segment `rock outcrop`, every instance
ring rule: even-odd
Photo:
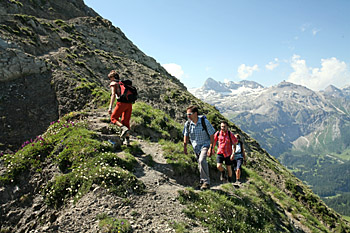
[[[182,92],[186,90],[183,84],[167,73],[161,65],[138,49],[124,34],[120,29],[115,27],[107,20],[103,19],[81,1],[53,1],[0,1],[1,15],[0,20],[0,67],[1,71],[0,76],[0,150],[10,149],[14,151],[23,142],[30,139],[43,132],[52,121],[69,112],[86,108],[93,108],[101,102],[108,102],[108,85],[107,74],[112,69],[117,69],[120,73],[122,79],[131,79],[138,88],[141,100],[151,103],[161,109],[171,112],[172,117],[179,119],[183,117],[182,111],[184,103],[161,104],[158,100],[172,92]]]

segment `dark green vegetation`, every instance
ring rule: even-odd
[[[349,208],[350,204],[349,200],[350,192],[350,162],[337,157],[335,155],[329,156],[307,156],[303,153],[297,154],[293,154],[285,153],[281,158],[282,163],[286,165],[289,169],[291,169],[296,176],[307,183],[315,193],[319,195],[327,204],[338,212],[344,215],[350,216],[350,210]]]
[[[323,128],[314,135],[316,135],[312,140],[309,147],[303,147],[290,149],[285,153],[276,155],[280,162],[294,173],[293,174],[310,186],[314,192],[320,196],[329,206],[341,214],[350,216],[350,204],[346,198],[350,193],[350,168],[349,163],[350,155],[348,147],[350,135],[349,136],[350,128],[345,122],[339,132],[335,132],[333,128],[336,123],[335,119],[334,122],[330,123],[327,128]],[[272,147],[277,151],[285,151],[287,146],[292,146],[288,143],[282,143],[280,139],[281,137],[280,133],[283,126],[277,127],[271,123],[261,124],[263,127],[259,128],[253,121],[248,123],[244,122],[245,118],[240,123],[237,119],[235,122],[245,128],[250,134],[253,137],[266,146],[270,151]],[[249,127],[254,128],[254,132],[248,130]],[[335,139],[334,135],[343,135]]]

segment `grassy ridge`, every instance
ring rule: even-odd
[[[184,206],[184,213],[195,222],[200,222],[212,232],[232,231],[249,232],[272,232],[276,230],[283,232],[293,231],[301,227],[316,232],[345,232],[350,230],[341,217],[337,215],[325,206],[321,200],[305,187],[273,158],[259,150],[254,140],[246,139],[249,163],[243,170],[243,176],[246,181],[240,189],[236,189],[230,184],[223,185],[220,189],[198,192],[189,187],[179,192],[179,200]],[[1,185],[10,185],[23,182],[23,174],[32,174],[44,172],[48,166],[53,165],[57,167],[60,173],[53,178],[46,181],[41,193],[44,197],[47,205],[53,208],[58,208],[72,199],[77,200],[91,190],[94,185],[101,186],[111,193],[123,197],[132,194],[142,194],[145,187],[132,173],[136,160],[133,155],[141,152],[137,145],[115,152],[112,144],[97,137],[96,133],[88,129],[85,120],[85,114],[81,112],[68,114],[57,122],[52,123],[45,134],[35,140],[28,142],[14,155],[5,155],[1,158],[6,166],[6,172],[1,178]],[[176,174],[181,177],[197,174],[197,163],[193,158],[194,154],[184,155],[181,140],[182,125],[174,121],[165,113],[141,102],[134,105],[134,111],[132,119],[132,126],[136,133],[144,129],[150,129],[139,137],[159,139],[164,151],[164,155],[170,165],[172,164]],[[101,214],[100,218],[100,228],[116,230],[126,226],[125,231],[130,231],[130,227],[126,221],[116,219]],[[179,232],[190,232],[190,223],[174,223],[174,228]],[[210,168],[216,169],[215,156],[209,159]],[[299,225],[292,223],[291,219],[298,219]],[[265,175],[278,176],[273,179]],[[286,184],[276,184],[277,180]]]

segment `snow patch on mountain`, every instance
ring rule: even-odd
[[[255,98],[261,94],[265,89],[263,86],[257,83],[244,81],[237,83],[233,82],[229,82],[225,83],[217,82],[212,79],[208,79],[205,83],[203,87],[189,89],[189,92],[198,98],[210,104],[220,107],[225,107],[226,104],[235,105],[235,101],[236,102],[244,97]]]

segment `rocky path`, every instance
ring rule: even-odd
[[[50,232],[104,232],[98,225],[98,221],[97,217],[104,214],[114,218],[128,220],[132,227],[134,232],[175,232],[174,224],[186,224],[190,226],[189,232],[210,232],[199,224],[188,218],[182,213],[183,207],[177,199],[178,193],[177,191],[186,188],[167,176],[171,171],[162,155],[162,150],[158,144],[132,139],[137,142],[144,153],[136,157],[138,164],[135,168],[134,173],[146,186],[146,193],[142,195],[133,195],[126,198],[121,198],[110,194],[103,188],[96,186],[94,190],[87,194],[76,203],[66,207],[58,213],[58,218],[55,225],[48,228]],[[150,167],[148,160],[151,155],[154,161]]]
[[[192,178],[186,177],[176,177],[170,165],[166,163],[161,146],[157,143],[147,141],[131,136],[131,143],[138,146],[142,152],[135,156],[137,163],[133,171],[134,175],[146,185],[146,193],[142,195],[134,195],[124,198],[113,195],[103,188],[99,186],[95,185],[92,190],[77,201],[71,200],[68,204],[57,210],[50,208],[44,203],[43,196],[38,192],[33,192],[27,199],[28,205],[16,204],[17,196],[22,196],[18,193],[12,190],[0,190],[1,195],[6,196],[9,200],[1,204],[1,208],[15,219],[20,219],[16,227],[16,232],[111,232],[110,229],[104,229],[99,226],[100,219],[107,216],[112,219],[126,219],[131,225],[133,232],[175,232],[176,225],[188,226],[188,232],[210,232],[205,227],[191,219],[187,218],[183,212],[184,207],[178,200],[178,191],[190,186],[183,185],[185,179],[192,180]],[[106,111],[102,110],[94,110],[88,113],[86,118],[90,129],[95,131],[102,140],[112,140],[117,145],[122,143],[118,135],[108,122],[109,117]],[[48,174],[57,173],[53,165],[43,170],[43,174]],[[40,188],[40,176],[31,178],[30,183],[39,183],[31,186]],[[212,190],[220,187],[213,182]],[[117,150],[116,153],[124,153]]]
[[[139,179],[143,181],[146,186],[147,194],[134,198],[131,210],[139,214],[140,217],[133,218],[131,211],[121,211],[121,213],[125,218],[130,219],[136,232],[145,232],[175,232],[173,227],[174,223],[185,223],[191,225],[191,232],[209,232],[201,227],[200,225],[193,222],[182,213],[183,206],[177,201],[178,190],[184,189],[185,187],[176,183],[176,181],[168,176],[172,172],[162,155],[162,150],[158,144],[141,141],[137,141],[145,154],[137,158],[139,163],[135,170],[135,174]],[[152,167],[146,164],[144,158],[151,154],[153,160]]]
[[[134,170],[134,174],[146,185],[146,194],[142,195],[132,196],[124,199],[110,195],[106,191],[99,187],[81,199],[74,208],[78,210],[82,215],[96,212],[105,213],[116,218],[123,219],[127,219],[131,224],[134,232],[175,232],[173,225],[186,223],[191,228],[190,232],[208,232],[208,230],[203,228],[200,224],[194,222],[186,217],[182,211],[184,207],[177,201],[178,190],[185,189],[185,187],[177,183],[175,179],[170,178],[174,176],[171,166],[167,164],[163,156],[163,152],[159,144],[146,141],[131,137],[132,144],[138,144],[143,153],[135,157],[138,163]],[[103,123],[108,116],[105,112],[98,111],[89,116],[88,121],[91,128],[101,133],[102,137],[118,138],[118,136],[110,134],[107,129],[109,123]],[[96,232],[96,220],[91,219],[90,223],[86,223],[92,228],[84,230],[91,232]],[[63,223],[67,222],[62,219],[69,219],[69,214],[61,218]],[[79,219],[86,221],[86,217]]]

